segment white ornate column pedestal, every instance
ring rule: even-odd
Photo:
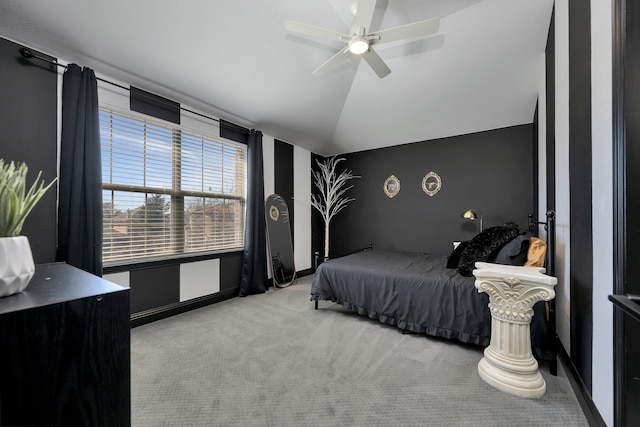
[[[538,364],[532,355],[530,335],[530,323],[533,316],[533,307],[536,302],[552,300],[555,296],[554,287],[557,282],[556,278],[543,274],[546,269],[537,267],[523,267],[477,262],[473,273],[476,278],[475,285],[479,292],[488,293],[490,301],[489,306],[492,317],[490,346],[484,350],[484,356],[478,364],[479,375],[487,383],[502,391],[522,397],[531,398],[541,397],[546,392],[546,384],[538,369]]]

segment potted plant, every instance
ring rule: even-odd
[[[26,288],[35,271],[35,267],[28,239],[20,234],[25,219],[39,200],[55,181],[55,179],[45,187],[44,180],[40,180],[41,172],[39,173],[32,186],[27,190],[26,181],[28,169],[26,163],[21,163],[16,166],[14,162],[6,163],[0,158],[0,297],[7,296],[20,292]]]

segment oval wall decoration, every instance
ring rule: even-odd
[[[389,198],[393,198],[399,193],[400,189],[400,181],[395,175],[391,175],[385,180],[383,189],[385,193]]]
[[[425,193],[429,196],[433,196],[440,191],[442,184],[441,177],[436,173],[431,171],[425,175],[422,181],[422,188]]]

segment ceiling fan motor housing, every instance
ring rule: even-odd
[[[349,50],[354,54],[358,55],[363,54],[369,50],[369,41],[366,37],[358,35],[354,35],[351,39],[348,44],[349,44]]]

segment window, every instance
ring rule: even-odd
[[[151,121],[145,118],[101,108],[100,115],[100,131],[102,151],[103,205],[103,261],[106,266],[219,251],[241,249],[244,244],[246,146],[233,142],[187,130],[180,126]]]

